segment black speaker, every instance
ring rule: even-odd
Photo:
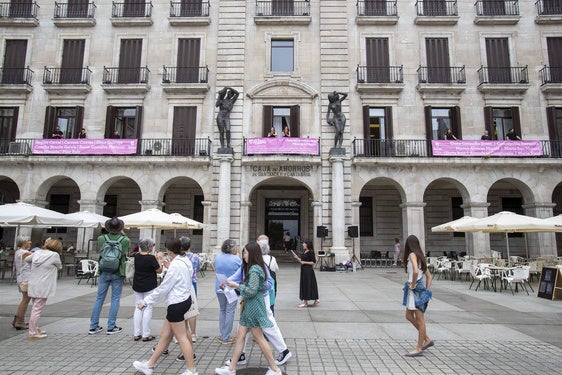
[[[328,234],[328,230],[326,226],[317,226],[316,236],[319,238],[323,238],[327,237]]]
[[[358,226],[349,226],[348,229],[348,236],[352,238],[357,238],[358,236]]]

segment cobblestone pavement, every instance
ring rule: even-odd
[[[562,342],[562,301],[551,301],[539,298],[534,294],[469,290],[467,281],[435,280],[433,289],[434,297],[426,314],[428,332],[436,343],[423,357],[408,358],[403,355],[415,346],[416,331],[404,318],[404,310],[401,304],[401,289],[404,277],[403,270],[390,268],[367,269],[352,273],[317,272],[321,301],[319,307],[297,309],[299,268],[291,264],[282,264],[278,277],[280,284],[279,295],[276,305],[276,317],[294,358],[281,368],[285,374],[504,374],[561,374]],[[104,333],[87,335],[89,317],[96,290],[89,285],[78,285],[72,277],[59,280],[57,295],[49,300],[41,319],[41,325],[49,334],[46,340],[29,342],[26,331],[15,331],[10,324],[19,299],[17,288],[6,280],[0,282],[0,344],[0,375],[17,374],[136,374],[131,362],[138,359],[147,359],[155,342],[144,343],[132,341],[133,296],[129,285],[124,290],[117,324],[125,329],[123,333],[109,336]],[[197,370],[200,375],[211,374],[232,354],[233,345],[220,345],[215,339],[218,329],[218,304],[213,290],[214,278],[212,272],[207,272],[207,277],[199,281],[199,303],[201,310],[197,327],[199,338],[195,344]],[[264,374],[268,366],[256,344],[249,344],[247,351],[248,365],[239,368],[237,375]],[[184,364],[175,360],[180,348],[172,343],[169,356],[161,358],[154,374],[179,374],[185,369]],[[163,304],[154,309],[153,334],[158,334],[164,314]],[[108,303],[102,311],[101,325],[106,327]]]

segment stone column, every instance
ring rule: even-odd
[[[467,254],[476,258],[485,258],[491,257],[490,240],[489,234],[482,232],[465,232],[465,241],[467,249]],[[460,206],[464,209],[465,215],[477,218],[484,218],[488,216],[488,208],[491,204],[487,202],[470,202]]]
[[[148,237],[152,238],[155,242],[158,250],[163,251],[164,249],[158,248],[161,241],[161,232],[159,229],[145,228],[141,228],[139,231],[139,240]],[[141,212],[149,209],[157,209],[161,210],[165,204],[164,202],[157,200],[144,200],[139,202],[141,206]],[[131,250],[135,247],[131,244]]]
[[[408,202],[399,205],[402,209],[403,229],[404,230],[403,235],[404,240],[403,243],[405,243],[405,239],[410,235],[415,235],[419,240],[421,246],[424,252],[426,251],[425,246],[425,235],[424,212],[424,208],[427,204],[423,202]]]
[[[230,225],[231,203],[231,165],[234,159],[233,154],[216,154],[214,158],[220,162],[220,171],[217,208],[217,224],[216,233],[217,243],[214,250],[215,253],[219,253],[223,241],[230,238]]]
[[[313,244],[314,248],[317,251],[321,250],[321,239],[316,237],[316,226],[322,225],[322,202],[318,201],[312,201],[311,206],[313,210],[313,220],[312,237],[311,237]],[[301,232],[301,239],[305,237]],[[297,254],[300,250],[302,249],[297,249]]]
[[[242,228],[246,228],[246,230],[241,231],[240,236],[240,250],[246,244],[250,241],[255,241],[257,238],[251,238],[248,231],[249,225],[250,208],[252,204],[250,201],[242,201],[240,204],[240,224]]]
[[[211,252],[210,245],[210,233],[211,211],[211,207],[212,201],[202,201],[203,209],[204,210],[203,215],[204,220],[203,221],[207,226],[203,231],[202,246],[201,253],[207,253]]]
[[[88,228],[81,228],[77,231],[76,248],[75,253],[89,255],[93,249],[97,249],[96,241],[98,236],[101,232],[102,223],[100,227]],[[82,199],[77,201],[80,206],[80,211],[86,211],[97,214],[103,215],[103,208],[107,203],[94,199],[92,200]]]
[[[343,165],[345,157],[344,155],[338,155],[332,154],[329,159],[332,165],[332,200],[332,215],[331,219],[332,223],[332,246],[330,249],[331,253],[335,254],[335,264],[346,262],[349,258],[348,250],[345,245],[345,198],[343,174]]]
[[[556,237],[554,232],[530,232],[525,234],[527,255],[528,258],[547,257],[557,257]],[[536,202],[522,207],[525,209],[525,215],[540,218],[542,219],[552,217],[554,213],[553,210],[556,204],[551,202]]]

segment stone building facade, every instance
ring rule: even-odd
[[[247,2],[236,0],[143,1],[118,3],[105,0],[92,3],[16,2],[2,5],[0,23],[0,55],[3,59],[0,89],[0,193],[4,203],[21,200],[68,212],[83,210],[119,216],[154,207],[188,216],[205,223],[206,230],[191,233],[197,250],[216,253],[223,240],[231,237],[244,244],[263,232],[271,236],[273,249],[282,249],[282,235],[288,231],[293,239],[313,238],[315,246],[335,253],[337,263],[375,250],[392,253],[394,238],[417,234],[428,252],[458,251],[482,257],[507,249],[503,235],[434,233],[429,228],[465,215],[483,217],[506,209],[542,218],[562,213],[562,10],[549,0],[531,1],[404,1],[278,0]],[[511,127],[535,153],[471,156],[465,147],[455,155],[437,156],[431,140],[440,141],[449,128],[460,142],[480,140],[485,129],[492,139],[485,151],[502,143]],[[61,151],[37,152],[38,140],[51,138],[56,125],[62,128],[65,138],[77,138],[79,130],[85,127],[89,139],[108,140],[115,129],[122,139],[137,140],[133,153],[108,152],[102,155],[65,145]],[[562,238],[550,232],[509,237],[512,255],[551,256],[562,255]],[[230,113],[232,152],[219,152],[216,99],[218,91],[229,86],[241,93]],[[328,95],[334,91],[348,94],[341,107],[346,117],[343,151],[334,148],[335,129],[327,123]],[[98,234],[96,229],[33,229],[34,240],[55,233],[67,242],[83,243]],[[273,141],[266,151],[251,151],[254,139]],[[14,228],[2,228],[7,243],[15,236]],[[130,230],[133,241],[151,232]],[[266,136],[272,125],[279,135],[274,141]],[[348,227],[358,226],[358,237],[349,237]],[[161,245],[172,232],[156,233]],[[280,137],[284,127],[290,128],[291,137]],[[321,225],[327,227],[327,236],[318,236]]]

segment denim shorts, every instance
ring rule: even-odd
[[[189,309],[191,305],[191,296],[188,299],[180,303],[172,304],[167,307],[167,312],[166,319],[170,322],[180,322],[184,321],[184,315]]]

